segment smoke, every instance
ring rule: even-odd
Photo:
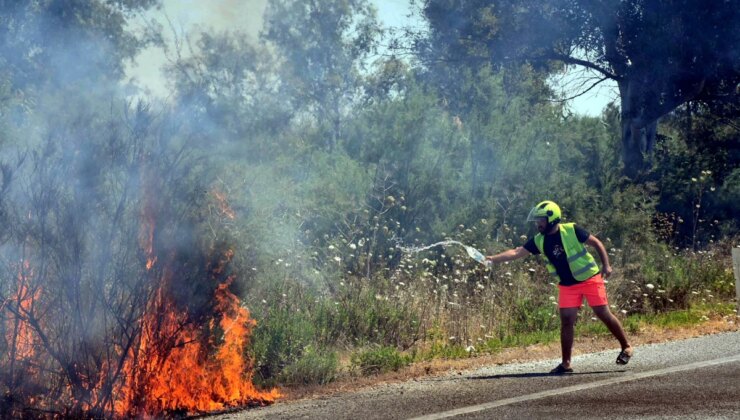
[[[0,407],[0,417],[19,415],[24,408],[39,406],[74,418],[82,412],[112,411],[112,395],[121,373],[115,369],[136,343],[138,321],[148,308],[154,292],[163,288],[190,323],[206,322],[215,312],[213,297],[217,284],[232,273],[223,256],[233,244],[219,214],[212,212],[208,168],[209,131],[190,107],[128,101],[121,81],[125,63],[146,40],[144,36],[125,31],[122,9],[100,10],[85,2],[72,9],[55,9],[56,4],[31,5],[12,2],[17,6],[3,11],[4,34],[0,48],[2,99],[0,107],[3,130],[2,166],[0,272],[0,392],[9,397]],[[13,332],[12,325],[26,325],[34,332],[22,337]],[[57,400],[47,400],[51,395],[63,395]]]
[[[256,40],[263,25],[262,19],[268,0],[221,0],[204,2],[194,1],[164,0],[161,8],[151,10],[136,20],[129,23],[134,27],[145,28],[154,25],[162,29],[162,44],[143,49],[126,68],[126,77],[147,96],[163,99],[171,95],[170,87],[162,70],[170,62],[164,51],[170,51],[171,59],[175,59],[174,54],[183,54],[187,58],[193,52],[175,44],[185,42],[188,36],[192,42],[201,32],[220,33],[231,31],[239,31],[252,40]]]
[[[111,413],[120,371],[132,349],[141,348],[140,321],[154,310],[154,325],[165,316],[170,301],[178,313],[173,329],[203,324],[215,318],[214,295],[216,286],[234,278],[241,288],[255,276],[267,282],[282,279],[316,281],[313,268],[325,270],[327,284],[347,273],[369,275],[369,258],[389,258],[390,232],[382,234],[378,214],[386,212],[394,230],[401,231],[402,196],[395,205],[393,181],[373,173],[371,167],[339,150],[344,121],[358,97],[360,76],[357,65],[378,34],[372,9],[364,7],[362,25],[330,8],[320,11],[339,14],[346,28],[342,32],[303,13],[302,2],[291,3],[292,18],[313,36],[309,49],[301,50],[302,33],[291,34],[279,55],[271,45],[257,45],[266,1],[209,3],[210,8],[196,7],[196,3],[165,1],[161,10],[151,10],[138,25],[127,26],[90,6],[72,10],[19,8],[8,15],[18,29],[0,53],[8,65],[9,93],[22,99],[5,102],[23,110],[20,122],[4,121],[14,127],[0,158],[11,181],[2,196],[2,275],[0,279],[0,325],[28,324],[34,331],[28,345],[36,351],[23,360],[13,356],[18,336],[4,334],[0,343],[0,391],[15,397],[21,406],[39,405],[72,417],[85,411]],[[135,78],[133,67],[124,67],[144,44],[153,40],[170,55],[166,66],[137,56],[147,75],[165,70],[157,88],[167,100],[130,102],[120,78]],[[238,219],[234,222],[212,193],[216,187],[224,193]],[[287,58],[303,54],[295,63],[311,63],[311,74],[297,64],[286,74]],[[165,338],[161,355],[182,344],[175,335]],[[163,29],[160,39],[150,31],[159,25],[144,23],[153,17]],[[377,202],[371,212],[363,212],[369,192]],[[425,114],[418,129],[419,139],[427,136]],[[18,370],[17,365],[40,365],[38,372]],[[61,402],[44,399],[63,394]],[[399,151],[413,158],[413,149]]]

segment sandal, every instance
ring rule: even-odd
[[[621,365],[626,365],[629,361],[632,356],[633,352],[631,348],[629,348],[631,352],[627,353],[625,348],[622,350],[617,357],[616,362],[616,364]]]
[[[562,363],[555,368],[550,371],[550,374],[555,375],[560,375],[564,374],[573,373],[573,369],[569,367],[568,368],[564,367]]]

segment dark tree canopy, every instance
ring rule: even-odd
[[[601,76],[596,82],[608,79],[616,81],[620,91],[623,156],[626,175],[634,178],[645,168],[646,158],[653,150],[658,119],[690,100],[736,108],[738,103],[740,76],[740,9],[735,1],[667,0],[663,1],[633,0],[501,0],[426,0],[423,4],[424,13],[430,24],[430,36],[426,50],[429,58],[475,63],[481,61],[488,61],[500,65],[525,62],[542,69],[557,62],[587,67]]]

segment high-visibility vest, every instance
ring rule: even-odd
[[[597,274],[599,269],[593,257],[578,239],[575,232],[574,223],[560,223],[559,230],[569,267],[574,277],[577,281],[583,281]],[[538,233],[533,240],[539,251],[541,256],[545,261],[548,272],[558,280],[560,280],[555,267],[549,260],[545,254],[544,249],[544,234]]]

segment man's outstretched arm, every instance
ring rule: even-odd
[[[525,257],[531,255],[531,253],[523,247],[521,246],[514,249],[511,249],[492,256],[487,256],[486,259],[492,263],[499,263],[513,260]]]

